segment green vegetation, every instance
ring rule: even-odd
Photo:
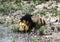
[[[45,1],[46,0],[1,0],[0,3],[0,9],[1,13],[5,14],[3,15],[7,14],[12,13],[18,10],[20,10],[24,13],[32,13],[35,9],[36,4],[38,4]],[[42,10],[39,10],[40,15],[41,14],[42,14],[46,13]],[[23,2],[24,1],[26,2]]]
[[[37,42],[36,39],[32,39],[32,42]]]
[[[39,29],[39,34],[42,35],[44,34],[44,29],[42,28]]]
[[[34,3],[30,3],[32,4],[22,4],[21,7],[21,11],[24,13],[30,13],[34,11],[35,9]]]
[[[44,16],[45,14],[45,10],[43,9],[39,9],[38,12],[41,16]]]
[[[4,3],[0,5],[0,11],[4,13],[5,14],[11,13],[16,11],[19,10],[20,10],[24,13],[32,13],[30,12],[34,11],[34,4],[33,3],[29,4],[23,2],[19,3],[11,2],[4,2]]]
[[[21,10],[22,13],[31,13],[35,11],[36,10],[35,6],[38,4],[45,2],[47,0],[1,0],[0,3],[0,12],[4,14],[4,15],[7,14],[15,12],[18,10]],[[47,11],[49,11],[49,12],[56,15],[60,13],[57,11],[57,5],[54,9],[53,7]],[[46,11],[43,9],[38,9],[38,13],[36,13],[41,15],[42,15],[42,16],[46,14]],[[58,13],[57,14],[57,12],[58,12]]]
[[[60,31],[60,27],[59,26],[57,27],[58,31]]]
[[[53,7],[50,9],[49,10],[50,13],[53,13],[51,14],[57,16],[58,14],[57,15],[58,10],[57,12],[57,6]]]
[[[13,32],[17,32],[19,30],[16,28],[19,28],[13,25],[11,30],[13,30]]]
[[[51,26],[51,30],[53,30],[54,32],[55,27],[53,26]]]
[[[17,5],[11,2],[7,3],[9,2],[4,2],[4,3],[0,5],[0,11],[4,13],[5,14],[11,13],[20,9],[20,6]]]

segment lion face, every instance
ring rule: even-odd
[[[23,21],[19,20],[18,25],[19,32],[20,31],[28,31],[29,27],[28,23],[24,20]]]

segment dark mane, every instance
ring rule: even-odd
[[[34,26],[35,28],[36,23],[35,25],[35,21],[34,23],[31,18],[33,15],[29,14],[27,14],[21,17],[23,18],[19,19],[22,21],[24,20],[28,22],[29,24],[29,30],[31,30]]]
[[[19,19],[23,21],[24,20],[29,22],[33,22],[32,21],[31,17],[34,15],[27,14],[25,15],[21,17],[23,18]]]

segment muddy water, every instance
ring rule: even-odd
[[[10,28],[11,27],[5,27],[1,25],[0,26],[0,42],[29,42],[28,38],[28,34],[27,33],[25,34],[13,32]]]

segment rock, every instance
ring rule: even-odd
[[[50,35],[46,35],[48,36],[43,36],[43,37],[42,41],[45,42],[53,42],[53,37]]]
[[[52,35],[52,32],[51,27],[48,26],[44,31],[44,35]]]

